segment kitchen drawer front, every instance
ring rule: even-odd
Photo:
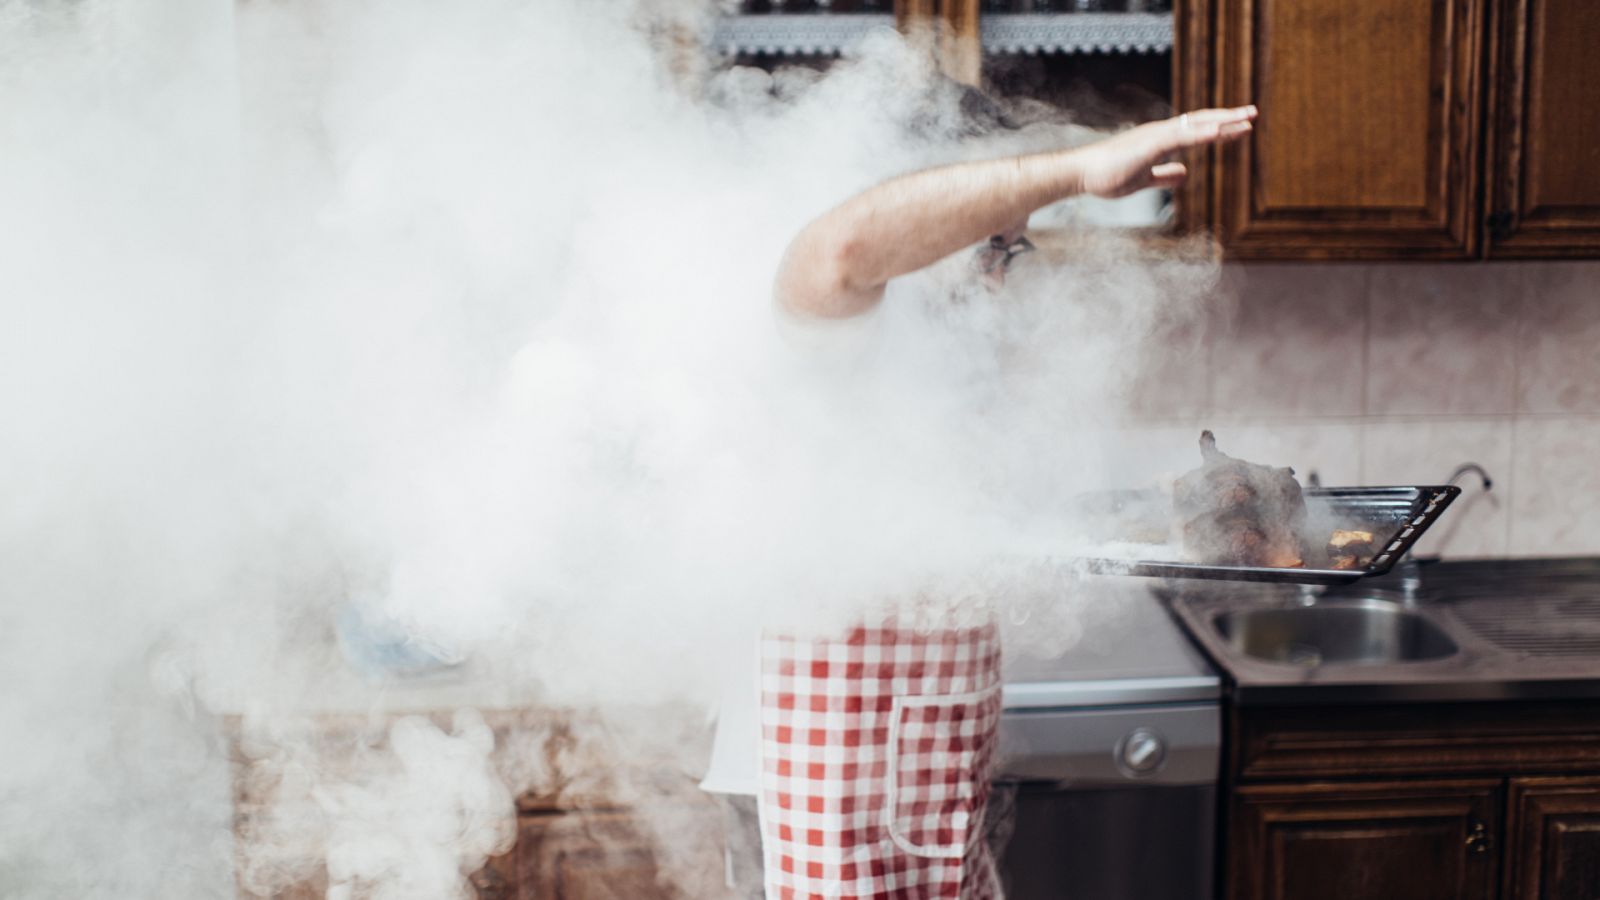
[[[1376,776],[1502,775],[1600,772],[1600,703],[1562,703],[1423,704],[1384,706],[1233,709],[1229,726],[1232,739],[1229,770],[1245,782],[1313,778],[1368,778]]]

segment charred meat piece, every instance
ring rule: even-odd
[[[1213,433],[1205,430],[1200,438],[1203,466],[1182,476],[1175,484],[1174,505],[1181,526],[1185,556],[1203,564],[1291,568],[1304,566],[1299,534],[1307,513],[1300,487],[1291,468],[1275,468],[1232,458],[1217,449]]]

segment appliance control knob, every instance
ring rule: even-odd
[[[1139,727],[1127,734],[1119,743],[1117,759],[1120,768],[1127,774],[1134,776],[1149,775],[1159,770],[1165,761],[1167,747],[1164,738],[1154,730],[1146,727]]]

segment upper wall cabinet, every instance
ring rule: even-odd
[[[1258,104],[1262,112],[1254,138],[1214,153],[1211,225],[1230,255],[1242,258],[1467,258],[1477,253],[1477,208],[1482,0],[1218,0],[1213,10],[1215,75],[1212,105]]]
[[[1262,114],[1253,138],[1195,160],[1204,182],[1186,193],[1185,222],[1213,231],[1230,257],[1246,259],[1466,259],[1486,257],[1600,255],[1600,66],[1600,11],[1591,0],[1190,0],[1179,39],[1189,44],[1175,90],[1184,108],[1258,104]]]
[[[1488,158],[1491,177],[1487,193],[1487,252],[1490,257],[1600,256],[1600,5],[1591,0],[1503,0],[1494,29],[1491,63],[1495,73]]]

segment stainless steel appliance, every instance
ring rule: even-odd
[[[1008,900],[1198,900],[1212,895],[1221,733],[1221,680],[1190,644],[1143,581],[1110,577],[1083,581],[1085,596],[1068,602],[1092,620],[1083,626],[1081,638],[1060,652],[1035,652],[1026,623],[1009,628],[1000,771],[990,815],[997,828]]]

